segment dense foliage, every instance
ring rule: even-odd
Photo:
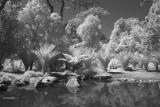
[[[16,54],[18,56],[22,59],[25,64],[29,66],[33,64],[34,60],[39,60],[42,67],[42,72],[48,72],[50,64],[55,63],[53,59],[56,57],[57,53],[63,53],[63,61],[72,64],[68,66],[74,66],[82,62],[86,64],[86,67],[91,67],[95,66],[102,69],[106,71],[109,63],[109,67],[113,65],[119,67],[120,64],[126,71],[130,63],[134,66],[138,66],[141,68],[146,67],[149,62],[156,63],[157,67],[160,62],[157,60],[160,58],[157,54],[160,46],[159,42],[160,22],[159,12],[160,8],[160,0],[154,0],[149,12],[144,21],[140,21],[139,19],[135,18],[129,18],[127,19],[121,18],[116,21],[108,43],[106,43],[107,37],[102,30],[102,24],[104,15],[109,15],[109,12],[100,7],[93,7],[99,3],[94,0],[45,0],[47,1],[39,0],[32,0],[26,1],[16,0],[14,3],[13,0],[2,0],[0,3],[0,50],[0,63],[2,64],[4,59],[12,56]],[[63,21],[64,15],[64,8],[71,7],[73,6],[75,10],[76,9],[86,9],[77,14],[74,18],[70,19],[66,22]],[[32,64],[28,60],[30,56],[35,57],[30,59],[33,59]],[[61,7],[56,11],[57,6]]]

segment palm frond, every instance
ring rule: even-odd
[[[45,70],[42,72],[46,72],[47,70],[48,65],[50,60],[58,54],[59,52],[58,53],[55,49],[56,46],[52,44],[45,44],[41,46],[40,49],[36,50],[35,53],[36,54],[38,58],[41,63],[42,67],[42,70]]]

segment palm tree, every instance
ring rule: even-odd
[[[40,62],[42,67],[42,71],[43,73],[48,72],[49,64],[50,60],[55,57],[56,57],[56,56],[58,53],[55,49],[56,46],[52,44],[46,44],[48,43],[44,44],[44,45],[40,47],[41,48],[35,51],[35,52]]]

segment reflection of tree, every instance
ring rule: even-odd
[[[38,90],[38,93],[35,94],[34,91],[14,90],[13,91],[3,95],[4,96],[13,96],[17,98],[24,96],[26,96],[24,98],[13,100],[8,104],[8,100],[5,101],[5,105],[1,104],[2,102],[0,98],[0,105],[14,107],[159,107],[160,104],[159,99],[160,101],[159,83],[122,83],[118,84],[108,83],[88,82],[85,85],[79,89],[76,93],[69,92],[65,86],[59,86],[48,88]]]
[[[148,107],[148,105],[151,106],[151,104],[155,104],[155,106],[154,107],[158,106],[158,101],[160,98],[158,98],[160,94],[158,90],[158,84],[156,83],[151,83],[153,84],[147,83],[140,83],[142,84],[134,83],[124,83],[120,85],[110,85],[103,83],[94,83],[94,84],[87,86],[83,89],[80,89],[79,93],[75,94],[73,94],[69,93],[61,96],[62,99],[65,104],[72,107],[77,106],[87,107],[91,105],[92,106],[101,106],[121,107]]]

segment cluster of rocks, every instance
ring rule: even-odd
[[[83,84],[81,84],[84,80],[85,78],[86,80],[85,75],[80,75],[76,73],[71,72],[66,70],[67,71],[61,72],[52,72],[48,74],[43,74],[39,72],[31,71],[27,71],[23,74],[19,74],[9,73],[1,72],[0,75],[0,91],[6,91],[8,88],[13,86],[20,87],[24,86],[29,85],[35,88],[42,88],[50,86],[54,86],[59,83],[65,83],[66,85],[66,87],[73,88],[78,88]],[[108,79],[112,78],[111,74],[110,74],[106,72],[104,73],[98,73],[87,79],[92,79],[100,81],[104,80],[108,80]]]

